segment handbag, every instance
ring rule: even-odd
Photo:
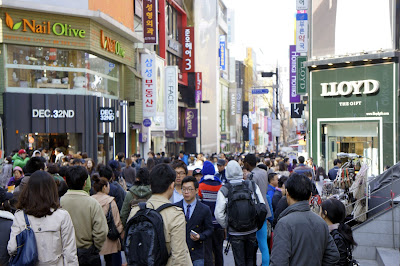
[[[81,248],[77,248],[77,252],[78,260],[80,265],[84,265],[101,266],[101,261],[99,253],[100,251],[93,245],[88,248],[89,249]]]
[[[9,266],[33,266],[37,264],[38,260],[38,256],[37,245],[35,235],[31,227],[27,215],[23,211],[26,225],[24,230],[16,236],[17,248],[17,254],[11,258]]]
[[[256,223],[259,231],[262,228],[266,220],[267,213],[268,213],[267,209],[266,204],[264,204],[260,203],[258,196],[256,192],[256,188],[255,183],[254,181],[251,181],[253,186],[253,192],[255,196],[256,200],[255,211],[256,209]]]
[[[120,235],[120,234],[117,229],[115,224],[112,212],[111,203],[110,201],[109,205],[109,209],[107,213],[106,218],[109,230],[107,236],[110,240],[115,240],[119,239]]]

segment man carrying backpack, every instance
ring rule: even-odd
[[[258,230],[255,217],[256,213],[255,207],[258,198],[258,204],[266,204],[259,188],[254,181],[247,180],[243,180],[243,173],[241,167],[236,161],[232,160],[227,164],[226,171],[226,177],[228,182],[219,190],[217,197],[216,205],[214,214],[217,221],[224,228],[228,228],[228,232],[236,265],[240,265],[253,266],[256,246],[256,231]]]
[[[175,182],[176,174],[172,167],[166,164],[158,164],[152,170],[150,174],[150,183],[153,194],[146,203],[139,203],[139,205],[132,208],[125,230],[125,249],[128,265],[151,265],[155,266],[162,265],[187,266],[192,264],[186,241],[186,224],[184,212],[181,208],[172,205],[169,200],[173,194]]]

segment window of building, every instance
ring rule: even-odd
[[[179,31],[179,25],[178,21],[180,21],[180,16],[181,16],[177,11],[171,4],[167,2],[166,5],[166,9],[167,27],[168,37],[176,41],[179,41],[180,36]]]
[[[37,47],[13,45],[8,45],[6,59],[7,82],[6,83],[7,91],[24,92],[28,92],[27,88],[43,89],[47,93],[59,93],[61,89],[72,90],[77,94],[103,94],[118,97],[119,85],[119,65],[83,51],[43,47]]]

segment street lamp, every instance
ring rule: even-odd
[[[278,67],[277,67],[275,72],[263,72],[261,73],[262,77],[272,77],[274,74],[276,78],[276,99],[275,112],[276,120],[278,120],[279,106],[278,108],[279,100],[278,94],[279,86],[279,72]],[[279,141],[279,136],[276,136],[276,156],[278,155]]]
[[[202,103],[206,104],[210,103],[210,100],[203,100],[199,102],[199,106],[200,120],[200,127],[199,131],[200,143],[200,151],[198,152],[202,152],[202,122],[201,124],[202,117],[202,113],[201,109]]]

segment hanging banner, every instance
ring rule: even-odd
[[[154,44],[158,44],[158,4],[157,6],[158,0],[145,0],[143,4],[143,33],[144,41],[145,43]]]
[[[221,132],[225,132],[226,130],[226,122],[225,111],[223,108],[221,111]]]
[[[202,72],[196,72],[196,78],[195,83],[196,81],[195,94],[195,99],[196,103],[200,103],[202,100]]]
[[[296,59],[299,54],[296,51],[296,47],[295,45],[291,45],[290,48],[290,56],[289,54],[290,62],[290,69],[289,73],[290,87],[290,103],[299,103],[300,101],[300,94],[299,96],[296,92]]]
[[[143,117],[146,118],[156,116],[156,94],[157,96],[156,90],[157,86],[156,71],[156,56],[153,54],[142,54],[141,58],[142,74],[142,79],[143,97],[142,95],[143,101]]]
[[[242,129],[243,137],[243,141],[249,141],[249,118],[247,113],[243,113],[242,116]]]
[[[182,73],[183,72],[195,72],[195,59],[194,42],[194,27],[185,27],[184,30],[184,38],[183,55],[183,59],[184,65]]]
[[[308,50],[308,18],[306,13],[302,13],[304,14],[296,14],[296,51],[299,53],[306,53]]]
[[[306,88],[307,82],[307,69],[305,65],[304,67],[304,62],[308,61],[306,56],[298,56],[296,59],[296,93],[302,95],[302,94],[306,94],[307,90]]]
[[[185,110],[185,128],[184,137],[187,138],[196,138],[198,133],[197,134],[198,128],[197,126],[198,122],[198,110],[196,109],[189,109],[189,108]]]
[[[226,70],[226,37],[225,35],[221,35],[220,38],[219,51],[220,69],[221,70]]]
[[[165,86],[166,90],[165,95],[165,124],[166,130],[178,130],[178,66],[166,66],[165,69]]]
[[[299,10],[307,10],[308,8],[308,0],[296,0],[296,9]]]

